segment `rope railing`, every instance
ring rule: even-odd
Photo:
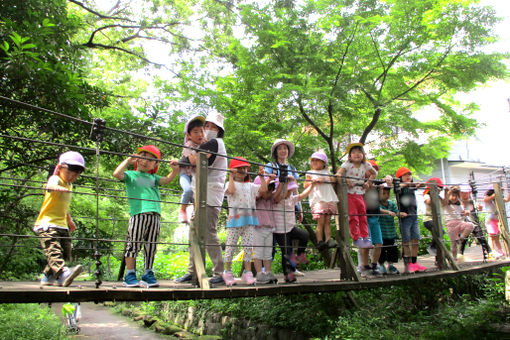
[[[82,177],[96,181],[96,186],[82,185],[77,184],[76,187],[80,187],[84,189],[88,189],[95,192],[74,191],[73,194],[95,196],[97,200],[96,219],[96,233],[95,237],[69,237],[73,240],[80,241],[95,242],[96,256],[98,256],[98,252],[108,248],[102,248],[98,246],[97,242],[109,242],[114,244],[119,243],[125,244],[127,240],[118,240],[111,238],[99,238],[99,221],[105,221],[109,219],[99,217],[99,198],[143,200],[126,196],[107,194],[103,192],[117,192],[124,191],[123,189],[103,187],[98,186],[99,181],[104,181],[120,183],[119,181],[99,176],[99,159],[101,154],[115,156],[130,157],[134,155],[127,153],[100,149],[100,137],[96,141],[96,148],[85,147],[60,143],[4,134],[2,132],[1,138],[8,138],[20,141],[68,148],[74,150],[85,151],[96,154],[96,176],[85,175]],[[180,148],[189,148],[196,152],[203,152],[231,159],[236,159],[238,158],[209,151],[191,147],[144,135],[137,133],[104,126],[105,130],[173,146]],[[45,109],[4,97],[0,96],[0,99],[31,110],[37,110],[52,114],[86,124],[93,127],[94,123],[53,111]],[[0,183],[0,186],[28,190],[37,190],[41,191],[42,188],[23,184],[5,183]],[[340,180],[339,176],[332,174],[328,174],[316,173],[312,171],[301,171],[294,169],[298,174],[309,175],[326,176],[332,178],[332,182],[336,182]],[[25,183],[37,183],[41,184],[46,182],[38,180],[26,179],[4,176],[0,176],[0,180],[9,181],[19,181]],[[339,213],[329,215],[339,218],[343,218],[351,216],[383,216],[386,214],[343,214]],[[0,237],[19,238],[23,239],[28,238],[40,238],[35,235],[20,235],[8,233],[1,233]],[[190,246],[190,243],[167,242],[136,242],[139,243],[149,243],[161,245],[176,246]],[[371,182],[377,188],[384,185],[384,180],[365,180]],[[171,204],[182,204],[179,202],[160,200],[153,200],[143,199],[148,201]],[[475,182],[479,189],[485,186],[493,185],[489,181],[485,182]],[[267,168],[269,165],[247,160],[249,164]],[[447,186],[456,185],[469,185],[473,183],[468,182],[466,183],[456,183],[442,184]],[[230,172],[228,169],[210,167],[207,169]],[[218,207],[229,209],[238,207],[207,205],[210,207]],[[359,178],[346,176],[342,176],[343,179],[348,179],[359,180]],[[178,192],[178,190],[166,189],[170,192],[168,196]],[[19,163],[20,166],[25,166],[38,167],[33,164],[25,164]],[[280,210],[271,209],[271,211],[284,212],[288,212],[286,209]],[[242,247],[242,245],[227,244],[226,246],[238,247]],[[173,161],[161,159],[161,163],[169,163]],[[485,214],[490,213],[487,211],[476,211],[480,214]],[[430,187],[434,187],[437,183],[426,183]],[[202,242],[200,247],[206,247],[210,245]],[[407,214],[413,216],[424,216],[424,214]],[[249,175],[255,176],[258,174],[250,171]],[[133,156],[144,159],[153,159],[140,156]],[[303,213],[309,213],[312,211],[303,209]],[[0,247],[8,247],[9,245],[0,244]],[[502,175],[499,179],[507,179],[507,177]],[[297,182],[303,182],[306,180],[300,178]],[[274,171],[280,169],[277,167],[272,167]],[[164,221],[161,223],[177,223]],[[285,245],[284,247],[294,247],[291,245]],[[392,179],[399,185],[396,178]],[[117,222],[129,220],[122,220],[116,219]],[[180,165],[190,165],[185,162]],[[206,185],[201,182],[196,185]],[[93,219],[92,217],[80,217]],[[82,248],[89,250],[93,248]],[[419,190],[426,188],[416,188]],[[447,216],[443,212],[442,216]],[[309,227],[313,225],[305,224]],[[355,185],[364,185],[358,183]],[[99,261],[97,257],[95,261]],[[401,242],[396,245],[401,245]]]

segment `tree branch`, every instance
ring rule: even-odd
[[[86,6],[86,5],[79,1],[75,0],[68,0],[68,1],[77,5],[81,7],[87,11],[95,15],[101,19],[121,20],[123,21],[132,22],[136,22],[134,21],[126,18],[120,17],[115,17],[104,15]],[[118,4],[117,2],[117,4],[116,7]]]

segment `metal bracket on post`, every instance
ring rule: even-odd
[[[504,241],[503,244],[505,248],[505,252],[509,255],[510,247],[510,238],[508,226],[508,221],[506,212],[505,205],[501,188],[501,184],[498,182],[493,183],[495,194],[495,201],[498,214],[501,235]]]
[[[195,209],[195,216],[190,226],[190,251],[193,252],[193,258],[196,275],[193,279],[197,281],[198,285],[203,289],[209,289],[210,287],[208,278],[205,269],[205,254],[206,248],[205,244],[207,223],[207,183],[208,161],[206,153],[200,152],[197,159],[196,176]]]
[[[348,204],[347,183],[345,177],[341,177],[339,184],[337,181],[337,195],[339,200],[338,207],[338,214],[336,217],[336,222],[339,227],[339,232],[336,233],[336,240],[338,244],[337,260],[340,268],[340,279],[347,280],[361,281],[361,278],[357,271],[351,256],[350,249],[349,215],[348,214]]]
[[[437,263],[438,267],[442,270],[447,268],[446,259],[449,263],[453,270],[460,270],[450,251],[446,248],[442,234],[443,227],[441,217],[441,203],[439,194],[439,190],[437,185],[432,185],[433,183],[438,184],[434,181],[432,181],[430,187],[431,207],[433,218],[432,236],[436,244],[437,254]]]
[[[95,257],[96,271],[95,270],[96,280],[95,285],[97,289],[102,283],[101,277],[102,273],[101,266],[102,262],[100,261],[101,255],[99,248],[98,237],[99,239],[99,172],[100,150],[100,144],[102,140],[104,135],[104,131],[106,124],[105,120],[98,118],[94,118],[90,134],[90,139],[96,142],[96,223],[95,240],[94,244],[95,246],[94,259]]]

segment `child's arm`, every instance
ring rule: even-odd
[[[373,184],[373,180],[377,175],[377,171],[374,171],[376,170],[372,168],[368,170],[366,174],[367,180],[363,185],[363,187],[366,191],[367,190],[371,188]]]
[[[504,202],[509,202],[510,200],[510,193],[504,198]]]
[[[313,188],[313,187],[315,183],[312,183],[312,185],[308,186],[302,193],[298,195],[298,201],[300,201],[307,197],[310,193]]]
[[[495,196],[495,192],[494,194],[487,196],[485,196],[483,200],[485,203],[489,203],[490,201],[494,200],[496,195]]]
[[[113,174],[114,177],[121,181],[125,180],[124,179],[124,173],[126,169],[130,164],[134,164],[136,162],[136,158],[132,156],[131,156],[120,163],[114,171]]]
[[[235,192],[234,175],[237,171],[236,167],[231,170],[231,173],[228,174],[229,178],[228,184],[226,192],[227,195],[233,195]]]
[[[260,178],[260,180],[261,184],[257,194],[257,196],[260,196],[264,194],[268,191],[268,186],[266,181],[264,177],[264,168],[263,166],[259,166],[259,170],[258,175]]]
[[[178,162],[178,160],[171,160],[170,163],[172,170],[166,177],[162,177],[160,180],[160,184],[163,185],[165,185],[171,183],[175,177],[179,174],[180,170]]]
[[[396,215],[396,213],[392,211],[383,209],[380,209],[380,212],[383,214],[389,215],[393,217],[397,216]]]
[[[343,168],[340,168],[337,172],[336,177],[337,175],[337,181],[341,182],[341,178],[345,176],[347,169]],[[353,181],[347,178],[346,181],[348,185],[349,188],[353,188],[355,184],[354,183]]]
[[[76,229],[76,225],[71,216],[69,212],[67,214],[67,221],[68,227],[70,232],[74,232]]]
[[[273,195],[273,199],[275,203],[279,203],[283,198],[283,190],[284,186],[287,187],[287,183],[280,183],[277,188]]]
[[[65,187],[59,185],[59,177],[57,176],[51,176],[46,185],[46,190],[49,191],[50,191],[71,192],[72,191]]]
[[[312,180],[311,175],[307,174],[305,177],[305,180],[303,185],[305,189],[312,184]]]

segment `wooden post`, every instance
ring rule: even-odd
[[[497,182],[493,184],[495,193],[495,199],[496,207],[498,214],[500,228],[500,232],[503,240],[503,245],[505,249],[505,252],[508,256],[510,248],[510,238],[508,226],[508,221],[505,207],[505,203],[503,197],[501,188],[501,184]]]
[[[346,280],[360,281],[361,279],[360,275],[358,274],[350,253],[350,241],[351,241],[349,229],[348,200],[346,179],[343,176],[337,183],[337,195],[339,199],[338,208],[338,214],[336,217],[336,223],[339,230],[336,234],[336,240],[338,244],[338,250],[336,253],[337,260],[340,268],[340,278]]]
[[[207,225],[206,227],[207,199],[207,180],[208,162],[206,154],[201,151],[197,160],[196,175],[195,206],[195,216],[190,225],[190,250],[193,254],[193,258],[196,276],[192,279],[203,289],[210,289],[209,282],[205,269],[205,236]]]
[[[434,240],[436,244],[437,254],[437,263],[438,267],[442,270],[447,268],[446,258],[453,270],[460,270],[450,251],[446,248],[442,234],[443,234],[443,229],[441,217],[441,202],[439,194],[439,190],[437,185],[430,185],[430,190],[431,204],[433,219],[432,235]],[[434,183],[435,181],[431,182]]]

